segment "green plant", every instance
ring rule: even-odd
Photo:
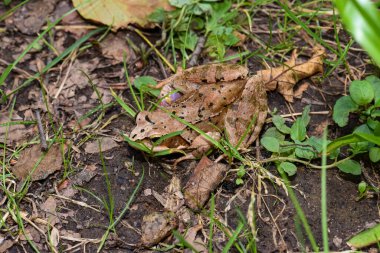
[[[205,37],[205,45],[210,56],[219,60],[222,60],[226,52],[226,48],[234,46],[239,42],[239,38],[233,34],[238,30],[240,20],[238,18],[239,14],[238,7],[244,4],[239,1],[228,1],[218,2],[214,0],[169,0],[169,2],[175,9],[171,11],[165,11],[161,9],[156,10],[150,17],[151,21],[163,24],[162,29],[169,34],[166,44],[167,48],[178,49],[181,53],[184,60],[188,60],[190,57],[189,53],[194,51],[201,37]],[[233,7],[231,2],[237,2],[237,5]]]
[[[369,54],[374,60],[376,64],[380,66],[380,50],[378,45],[380,44],[380,36],[379,32],[380,28],[380,14],[376,6],[372,1],[368,0],[361,0],[360,2],[356,0],[335,0],[334,2],[338,10],[343,22],[348,30],[349,30],[355,39]]]
[[[334,106],[333,119],[341,128],[348,124],[349,117],[351,113],[358,114],[359,120],[362,124],[355,128],[351,135],[344,136],[334,141],[335,143],[344,140],[341,145],[350,145],[350,150],[353,154],[368,153],[369,157],[372,162],[376,162],[380,161],[380,123],[379,119],[380,113],[380,79],[374,76],[370,76],[363,80],[357,80],[352,82],[349,87],[350,95],[342,97],[337,100]]]

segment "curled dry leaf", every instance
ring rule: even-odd
[[[25,149],[20,155],[20,159],[12,169],[13,174],[20,180],[23,180],[27,178],[30,173],[31,177],[31,181],[35,181],[44,179],[54,172],[61,169],[62,159],[62,155],[61,150],[59,144],[53,144],[45,155],[41,150],[40,145],[35,145],[30,148]],[[43,159],[40,161],[41,157]]]
[[[198,210],[202,208],[210,196],[211,192],[214,191],[223,179],[228,167],[227,165],[219,163],[215,163],[210,160],[204,155],[200,161],[194,171],[186,185],[184,190],[185,202],[187,206],[194,210]]]
[[[150,214],[143,217],[142,228],[142,236],[141,240],[142,244],[146,247],[150,247],[158,243],[164,239],[169,236],[170,232],[178,226],[178,222],[176,216],[173,212],[168,211],[164,212],[155,212]]]
[[[212,64],[195,67],[184,70],[164,80],[155,87],[161,88],[160,96],[164,100],[156,111],[149,112],[143,111],[138,114],[136,121],[137,125],[130,134],[130,138],[135,141],[141,141],[148,146],[153,146],[150,139],[160,137],[164,135],[178,131],[182,131],[180,135],[175,137],[175,142],[168,141],[155,148],[160,151],[170,148],[181,148],[190,154],[185,158],[193,158],[205,153],[212,145],[196,145],[195,140],[199,140],[198,133],[180,122],[179,118],[191,124],[211,136],[218,136],[224,130],[232,146],[247,147],[258,137],[266,118],[268,107],[266,91],[276,89],[283,95],[287,101],[293,101],[293,88],[299,80],[309,77],[322,71],[324,49],[316,46],[313,56],[306,62],[299,64],[295,50],[290,60],[280,67],[260,71],[255,75],[249,78],[247,77],[248,71],[246,67],[235,64]],[[248,129],[252,122],[252,127]]]
[[[113,31],[122,28],[126,28],[130,24],[137,24],[143,27],[149,27],[148,17],[152,12],[158,8],[163,8],[167,10],[171,9],[168,0],[99,0],[95,1],[79,0],[73,0],[73,4],[84,18],[113,27]]]

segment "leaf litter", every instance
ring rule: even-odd
[[[81,80],[78,76],[74,77],[80,72],[74,71],[73,70],[81,69],[90,74],[91,77],[99,87],[105,87],[109,86],[109,81],[105,82],[102,78],[108,75],[112,75],[116,76],[121,77],[122,75],[121,71],[113,71],[119,73],[105,73],[103,76],[102,74],[98,76],[96,73],[105,66],[112,66],[121,62],[121,52],[126,50],[128,58],[132,51],[128,51],[128,48],[123,48],[126,47],[126,43],[121,36],[116,35],[116,40],[114,36],[109,36],[105,37],[110,41],[105,40],[100,42],[99,47],[103,55],[109,59],[105,59],[106,63],[104,63],[102,58],[100,63],[96,63],[97,58],[95,61],[90,61],[93,55],[89,56],[90,62],[94,63],[95,69],[87,68],[80,65],[83,61],[85,65],[88,59],[85,57],[74,61],[74,68],[71,69],[72,73],[62,72],[59,80],[63,81],[61,80],[67,73],[69,78],[68,85],[65,84],[64,90],[61,94],[60,100],[58,108],[64,110],[66,114],[72,118],[71,114],[75,114],[74,118],[75,117],[79,117],[82,113],[78,113],[77,109],[81,110],[85,107],[90,108],[96,103],[95,101],[97,98],[93,92],[92,96],[88,96],[84,99],[82,95],[78,95],[83,93],[83,89],[84,90],[89,88],[89,84],[83,79]],[[166,211],[162,212],[168,214],[168,213],[172,214],[175,213],[175,216],[167,215],[168,219],[164,219],[171,227],[175,227],[179,228],[184,219],[180,217],[180,213],[179,210],[183,211],[183,205],[184,199],[186,195],[186,189],[188,189],[189,185],[196,185],[193,190],[198,193],[203,191],[201,189],[206,189],[210,186],[210,192],[214,191],[211,188],[214,187],[206,184],[200,187],[202,179],[209,176],[206,172],[208,167],[198,165],[197,168],[202,167],[202,169],[199,169],[200,173],[196,173],[196,169],[193,173],[190,180],[186,185],[185,190],[184,196],[181,196],[183,191],[180,187],[175,187],[172,189],[177,189],[179,190],[167,193],[160,194],[154,191],[154,196],[164,207]],[[183,149],[187,152],[191,152],[191,155],[195,157],[201,157],[212,143],[210,143],[192,130],[187,127],[180,126],[185,133],[186,134],[176,137],[178,139],[183,138],[180,141],[176,140],[168,140],[164,142],[163,149],[168,147],[165,145],[177,147],[182,146],[181,149]],[[56,43],[58,39],[62,50],[57,50],[61,53],[65,46],[64,40],[65,41],[73,39],[73,37],[66,37],[66,35],[62,35],[62,31],[68,31],[76,38],[80,37],[80,33],[76,33],[76,31],[87,32],[87,29],[80,29],[75,28],[75,25],[81,25],[85,24],[81,18],[77,15],[72,17],[72,19],[68,18],[61,23],[65,26],[62,28],[57,28],[57,40],[53,41]],[[72,188],[72,186],[77,184],[80,185],[91,180],[96,174],[96,167],[94,164],[95,169],[86,169],[87,165],[79,174],[77,174],[73,177],[62,182],[61,186],[58,190],[63,193],[65,189]],[[292,65],[287,63],[283,66],[283,69],[277,72],[272,69],[270,75],[272,79],[276,79],[276,83],[278,91],[282,90],[281,91],[287,100],[291,101],[293,99],[293,88],[286,87],[287,79],[281,79],[285,72],[291,73],[287,70],[293,68],[288,66]],[[212,119],[209,120],[207,119],[204,124],[201,123],[199,118],[203,118],[196,115],[198,118],[198,121],[194,124],[202,129],[212,130],[216,130],[214,126],[218,126],[221,129],[223,129],[223,123],[219,123],[226,119],[227,112],[223,111],[228,109],[220,109],[216,114],[210,113]],[[196,235],[199,230],[200,226],[198,225],[192,226],[188,225],[189,229],[186,237],[190,242],[195,241],[200,241],[200,237]],[[12,140],[13,143],[19,143],[25,140],[25,136],[19,138],[17,132],[17,128],[12,129],[12,126],[9,130],[9,135],[11,138],[20,139],[18,140]],[[190,199],[194,201],[194,204],[188,204],[190,201],[188,200],[186,201],[187,205],[192,205],[198,208],[193,208],[195,209],[203,207],[200,200],[200,196],[196,197],[192,197],[190,193],[191,198]],[[229,82],[226,80],[220,80],[216,77],[214,82],[212,79],[202,81],[210,85],[210,89],[214,84],[213,88],[220,87],[215,85],[220,82]],[[32,228],[28,228],[27,233],[33,235],[31,236],[37,240],[35,241],[41,241],[38,237],[38,232]],[[206,132],[211,136],[216,139],[225,137],[222,131],[220,131],[215,134],[220,134],[214,136],[215,132]],[[168,108],[174,107],[176,103],[176,98],[171,101],[168,98],[169,101],[166,105],[162,105],[163,107]],[[153,218],[147,219],[145,220],[155,220],[163,221],[162,217],[166,215],[158,214],[160,215],[153,215]],[[242,105],[247,102],[240,99],[239,95],[233,102],[225,106],[225,108],[230,107],[234,104],[236,100],[240,100]],[[298,93],[294,94],[294,96],[298,98],[302,95],[302,91],[308,87],[306,86],[301,87]],[[25,29],[29,29],[24,33],[28,33],[38,28],[33,27],[19,28],[15,27],[15,28],[20,30]],[[166,90],[167,94],[175,90],[169,85],[165,85],[163,90]],[[165,119],[172,120],[172,116],[168,118],[157,112],[161,110],[159,109],[152,114],[156,112],[157,118],[162,117]],[[149,245],[153,245],[162,240],[163,239],[158,240],[157,238],[155,242],[149,242],[149,238],[144,241]],[[55,229],[54,227],[52,231],[55,236],[56,240],[53,240],[55,245],[59,240]],[[142,140],[149,145],[151,137],[156,137],[153,135],[151,135]],[[56,85],[52,92],[49,92],[49,96],[52,97],[56,93],[58,86]],[[27,55],[24,61],[28,61],[31,57],[38,57],[38,53],[34,55]],[[291,75],[287,78],[293,78],[293,81],[297,82],[296,81],[299,77],[299,75]],[[17,125],[22,126],[19,130],[30,130],[33,128],[24,128],[24,125]],[[61,235],[65,235],[67,231],[63,229],[59,231]],[[16,43],[15,44],[16,46],[20,44],[19,38],[15,38]],[[20,46],[20,48],[25,48],[25,44],[29,43],[27,38],[24,43],[24,46]],[[74,237],[70,234],[74,233],[69,231],[66,237]],[[178,92],[179,96],[177,99],[181,99],[184,95]],[[76,179],[80,177],[82,171],[84,180]],[[68,71],[67,66],[63,65],[63,71]],[[152,235],[152,231],[158,231],[150,229],[147,233]],[[53,86],[51,81],[47,87],[50,88]],[[78,81],[80,88],[78,89],[75,87]],[[116,45],[115,48],[109,48],[109,45]],[[209,194],[207,191],[204,195],[208,198]],[[200,140],[201,145],[194,145]],[[60,5],[56,7],[56,13],[59,8],[60,10]],[[75,193],[71,193],[67,196],[74,196]],[[38,21],[38,24],[31,24],[34,25],[42,26]],[[52,70],[53,76],[55,76],[55,70]],[[244,77],[239,79],[244,80],[249,77]],[[167,115],[167,109],[162,111]],[[78,233],[75,237],[80,238],[81,237]],[[158,137],[163,135],[159,132],[157,136]],[[136,57],[132,54],[131,59],[133,59]],[[210,121],[213,126],[214,127],[210,128]],[[45,202],[46,206],[51,200]],[[201,252],[202,248],[196,248]],[[0,45],[0,47],[6,46],[9,44],[5,45]],[[36,70],[35,66],[30,68]],[[2,133],[0,131],[0,138],[2,137]],[[145,118],[144,113],[140,114]],[[233,80],[228,80],[231,82],[236,82]],[[205,89],[205,94],[209,91]],[[21,117],[18,117],[17,120],[22,119]],[[203,147],[198,150],[198,146]],[[73,73],[73,79],[70,78]],[[202,73],[198,76],[204,76]],[[191,184],[190,182],[195,182],[195,184]],[[15,52],[13,49],[9,51]],[[33,101],[35,99],[28,98]],[[8,118],[3,122],[7,122]],[[4,246],[0,243],[0,247]],[[58,4],[65,3],[66,2],[62,2]],[[269,73],[266,71],[265,75]],[[248,90],[247,90],[247,92],[253,92]],[[72,106],[75,107],[73,111]],[[216,181],[223,180],[223,178]],[[167,211],[172,209],[174,211]],[[167,233],[164,237],[169,235]],[[70,10],[71,6],[68,5]],[[182,77],[180,78],[184,78],[179,74],[178,75]],[[51,13],[50,9],[48,13]],[[188,138],[184,138],[185,135]],[[95,147],[96,143],[93,143]],[[103,100],[106,101],[111,101],[109,100]],[[207,158],[202,158],[202,160]],[[213,176],[211,174],[211,179]],[[100,92],[103,94],[103,91]],[[219,164],[226,165],[221,163]],[[178,225],[175,223],[178,222]],[[183,113],[187,113],[186,111]],[[187,140],[191,140],[190,142]],[[148,235],[146,238],[150,236]],[[239,93],[242,94],[243,92]],[[204,246],[200,243],[204,247]]]

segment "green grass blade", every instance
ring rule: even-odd
[[[34,46],[38,41],[42,39],[45,34],[47,33],[65,17],[76,11],[76,8],[73,8],[73,9],[64,14],[63,16],[59,18],[54,22],[48,25],[47,29],[44,30],[34,41],[30,43],[24,51],[19,55],[15,61],[6,68],[0,77],[0,86],[2,86],[12,70],[21,60]]]
[[[325,129],[323,136],[323,145],[322,160],[321,181],[321,218],[322,228],[323,248],[324,252],[327,253],[329,252],[328,231],[327,210],[327,167],[326,169],[327,161],[327,129]]]
[[[358,43],[365,49],[374,60],[376,64],[380,66],[380,51],[379,47],[380,43],[380,14],[374,4],[369,0],[361,0],[360,3],[356,0],[335,0],[334,2],[338,10],[343,22],[348,30],[349,30]]]
[[[278,0],[276,2],[280,5],[288,16],[296,23],[301,26],[304,31],[308,33],[309,37],[310,36],[316,41],[323,46],[328,49],[332,52],[337,55],[339,55],[339,53],[322,39],[308,27],[306,23],[305,23],[301,20],[291,11],[287,5]]]
[[[111,94],[120,105],[131,117],[135,118],[136,116],[136,112],[129,106],[114,92],[112,88],[111,89],[110,88]]]
[[[237,238],[241,231],[244,227],[244,223],[241,222],[236,229],[229,240],[226,245],[223,249],[222,253],[226,253],[230,252],[230,250],[233,245],[236,241]]]
[[[184,132],[182,131],[176,131],[162,136],[156,141],[154,142],[154,146],[158,146],[159,145],[164,141],[170,138],[181,135]]]
[[[39,78],[41,74],[44,74],[58,63],[67,56],[73,51],[78,48],[91,37],[105,30],[106,29],[105,27],[101,27],[88,33],[78,40],[64,51],[63,53],[54,59],[42,69],[41,73],[37,73],[32,77],[28,79],[18,87],[14,90],[10,92],[7,96],[13,95],[14,94],[20,90],[26,87],[35,80]],[[1,82],[0,85],[1,87]]]
[[[151,155],[152,153],[151,149],[149,148],[145,145],[141,143],[137,142],[136,142],[131,139],[126,135],[125,134],[123,135],[125,140],[127,141],[130,146],[134,148],[142,151],[146,153]]]
[[[26,0],[18,4],[9,10],[5,12],[5,13],[0,16],[0,22],[7,18],[11,13],[15,11],[22,6],[28,2],[30,1],[28,0]]]
[[[143,170],[142,168],[142,174],[137,185],[133,191],[127,202],[125,206],[121,212],[115,220],[108,228],[104,235],[103,236],[99,246],[97,252],[101,252],[102,249],[108,237],[110,231],[114,229],[115,227],[121,220],[129,209],[131,205],[137,194],[137,193],[141,186],[144,178],[145,172],[144,168]]]
[[[319,252],[319,249],[313,234],[307,220],[305,215],[297,198],[295,193],[290,185],[289,181],[285,172],[284,171],[279,169],[280,170],[278,170],[282,178],[283,179],[291,201],[302,224],[306,233],[311,244],[312,250],[315,252]]]

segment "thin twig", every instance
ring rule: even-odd
[[[48,148],[44,131],[41,119],[40,111],[41,110],[37,109],[35,110],[35,114],[37,122],[39,134],[40,135],[41,149],[42,151],[46,151]]]

